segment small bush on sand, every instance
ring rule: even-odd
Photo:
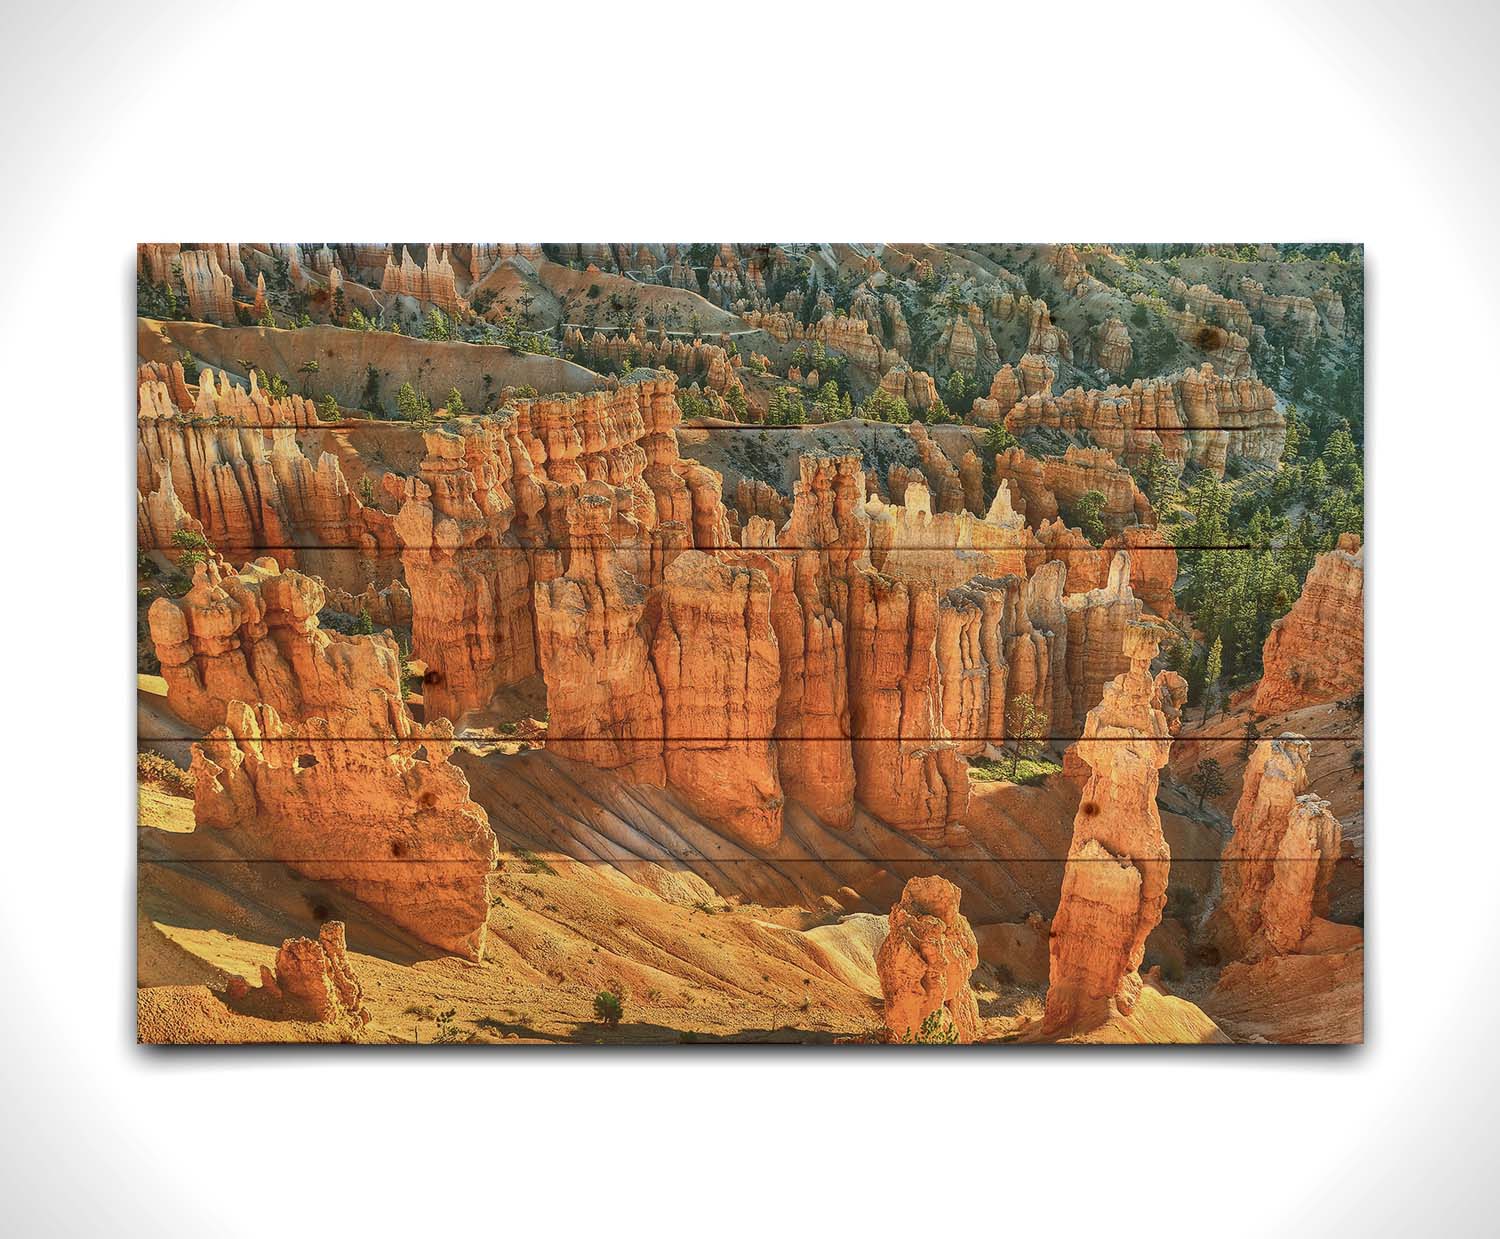
[[[593,1012],[595,1019],[612,1029],[618,1027],[624,1015],[624,1003],[623,996],[617,992],[606,990],[598,992],[593,1001]]]
[[[1027,996],[1021,1000],[1016,1009],[1015,1014],[1017,1018],[1029,1023],[1042,1019],[1045,1013],[1044,1007],[1040,999],[1034,996]]]

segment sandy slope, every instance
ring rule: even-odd
[[[304,1025],[254,1019],[228,1010],[220,996],[231,974],[255,981],[287,936],[314,936],[324,919],[346,921],[349,950],[373,1018],[361,1039],[376,1042],[432,1041],[438,1013],[452,1008],[458,1038],[477,1041],[861,1040],[879,1036],[880,998],[873,957],[886,931],[886,914],[908,876],[942,871],[964,890],[964,909],[987,944],[1009,939],[1029,911],[1053,911],[1079,791],[1060,775],[1043,786],[975,785],[972,844],[959,849],[931,850],[862,813],[850,831],[830,831],[791,805],[782,842],[766,853],[755,853],[690,817],[668,791],[625,786],[608,775],[537,750],[503,756],[477,744],[456,753],[502,844],[502,865],[492,880],[487,959],[478,965],[439,955],[337,890],[276,864],[246,862],[234,852],[233,832],[193,831],[190,801],[153,785],[141,795],[139,919],[140,1034],[144,1040],[314,1040]],[[1042,995],[1037,975],[1020,985],[985,961],[973,977],[987,1040],[1010,1040],[1024,1024],[1017,1013]],[[142,743],[170,750],[187,747],[149,685],[142,693]],[[1198,1023],[1174,1016],[1120,1031],[1121,1040],[1204,1036]],[[594,1022],[592,1000],[604,988],[625,994],[626,1019],[616,1031]],[[1030,930],[1032,954],[1046,943]]]

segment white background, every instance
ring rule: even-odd
[[[3,1204],[13,1233],[474,1235],[1163,1234],[1480,1233],[1496,1161],[1495,551],[1497,19],[1485,4],[1031,4],[1012,12],[977,4],[526,5],[98,4],[42,2],[0,16],[0,355],[0,492],[4,505],[4,852],[0,864]],[[383,239],[1361,240],[1369,246],[1369,1045],[1362,1050],[922,1053],[720,1051],[486,1053],[151,1051],[133,1045],[132,246],[139,239]]]

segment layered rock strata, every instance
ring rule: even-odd
[[[284,566],[304,565],[340,589],[356,591],[390,582],[400,570],[392,518],[378,506],[364,504],[352,491],[334,454],[322,452],[314,463],[303,451],[298,436],[316,423],[310,403],[297,396],[273,399],[263,394],[253,373],[248,391],[205,368],[200,374],[196,396],[190,392],[178,365],[143,367],[140,374],[137,452],[138,544],[146,549],[170,548],[176,504],[180,505],[216,550],[236,563],[267,553]]]
[[[934,844],[957,845],[967,837],[962,821],[970,800],[966,764],[941,725],[941,689],[934,646],[938,609],[936,589],[863,570],[853,579],[849,625],[849,696],[857,795],[870,811],[888,823]]]
[[[758,847],[772,846],[781,834],[783,797],[773,740],[781,669],[778,643],[771,619],[771,587],[765,573],[753,567],[731,565],[703,552],[685,551],[666,568],[660,593],[660,615],[651,644],[651,658],[661,691],[666,777],[700,816],[726,825],[736,836]]]
[[[1167,461],[1178,467],[1192,462],[1222,477],[1227,458],[1232,455],[1254,463],[1275,464],[1285,444],[1286,424],[1271,388],[1251,377],[1232,379],[1219,376],[1209,364],[1170,376],[1136,381],[1128,387],[1111,386],[1101,390],[1070,389],[1061,395],[1038,394],[1020,399],[1003,418],[1006,426],[1016,436],[1037,428],[1054,428],[1073,435],[1083,431],[1124,466],[1135,469],[1159,443]]]
[[[1133,666],[1131,632],[1142,611],[1141,601],[1135,597],[1130,584],[1130,553],[1121,550],[1114,555],[1105,585],[1080,594],[1070,594],[1062,600],[1068,631],[1067,656],[1067,676],[1073,707],[1072,725],[1082,730],[1090,707],[1108,693],[1106,685]],[[1068,734],[1060,727],[1053,734]]]

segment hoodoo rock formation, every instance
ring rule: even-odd
[[[910,878],[889,915],[889,932],[877,951],[876,965],[884,1001],[883,1016],[890,1041],[916,1041],[924,1035],[945,1035],[950,1029],[959,1044],[975,1041],[979,1023],[977,1001],[968,981],[979,961],[977,940],[966,918],[959,911],[961,893],[958,887],[940,876]],[[933,1029],[928,1021],[935,1016],[950,1027]]]
[[[444,248],[441,253],[435,253],[435,246],[428,246],[426,264],[417,264],[404,246],[398,262],[388,254],[381,280],[382,291],[409,296],[419,301],[432,303],[447,313],[456,313],[465,307],[456,290],[455,273],[448,250]]]
[[[1120,319],[1112,316],[1096,327],[1092,335],[1093,364],[1112,375],[1122,375],[1129,370],[1133,357],[1132,341],[1128,329]]]
[[[1315,917],[1327,914],[1327,891],[1341,850],[1342,828],[1326,801],[1306,792],[1312,744],[1302,737],[1289,733],[1256,744],[1245,772],[1243,790],[1233,817],[1234,832],[1222,855],[1222,891],[1215,920],[1216,937],[1228,958],[1249,960],[1294,952],[1311,928]]]
[[[260,389],[253,371],[248,391],[206,368],[199,376],[196,396],[190,393],[178,362],[169,367],[143,366],[140,371],[137,455],[138,535],[141,547],[154,550],[170,549],[180,507],[214,548],[234,563],[269,554],[285,567],[302,566],[324,578],[332,586],[354,592],[388,585],[399,572],[392,518],[377,506],[364,504],[352,491],[334,454],[322,451],[315,462],[303,452],[298,436],[317,425],[311,404],[296,395],[271,399]]]
[[[1357,735],[1311,745],[1284,729],[1359,728],[1364,557],[1353,534],[1317,559],[1293,608],[1263,542],[1326,546],[1360,521],[1362,259],[1353,247],[965,244],[183,243],[139,247],[136,396],[140,1030],[152,1041],[490,1041],[728,1037],[788,1026],[819,1040],[1354,1040],[1362,1011],[1362,777]],[[1218,527],[1256,550],[1236,566],[1194,548]],[[1293,390],[1320,424],[1284,462]],[[1230,841],[1211,826],[1224,795],[1208,761],[1240,795]],[[1185,724],[1188,687],[1216,665],[1218,680]],[[628,1028],[607,1025],[606,989],[628,1001]],[[1157,801],[1159,771],[1180,732],[1176,774]],[[1269,631],[1258,685],[1245,642]]]
[[[427,450],[418,476],[407,478],[404,503],[394,522],[412,602],[413,651],[429,666],[423,693],[428,716],[456,719],[488,702],[497,690],[536,671],[532,616],[529,601],[531,573],[528,559],[509,528],[516,514],[516,494],[534,513],[542,504],[527,468],[516,478],[512,445],[505,434],[488,428],[457,436],[437,432],[423,435]]]
[[[586,549],[604,529],[623,566],[643,584],[657,584],[671,551],[696,545],[723,547],[732,539],[717,473],[679,456],[674,431],[680,418],[673,377],[642,371],[610,390],[521,401],[481,425],[465,424],[458,433],[428,432],[419,476],[407,479],[405,502],[395,522],[412,599],[414,651],[430,668],[428,712],[456,719],[484,706],[497,691],[537,671],[531,583],[552,580],[564,572],[575,537],[583,537]],[[589,531],[579,535],[569,522],[583,518]],[[577,507],[581,498],[590,500],[586,514]]]
[[[1160,639],[1156,625],[1132,622],[1126,634],[1129,669],[1105,687],[1103,700],[1089,712],[1076,752],[1092,769],[1079,806],[1063,879],[1061,898],[1051,931],[1049,984],[1043,1028],[1047,1034],[1081,1033],[1106,1021],[1113,1012],[1128,1016],[1141,990],[1139,970],[1148,936],[1160,921],[1166,897],[1170,856],[1156,804],[1159,771],[1168,759],[1171,739],[1167,718],[1157,706],[1161,690],[1148,669]]]
[[[1333,550],[1318,556],[1292,609],[1273,625],[1263,648],[1263,673],[1253,700],[1257,714],[1274,715],[1306,705],[1334,700],[1359,691],[1363,684],[1364,618],[1363,605],[1364,555],[1358,534],[1343,534]]]
[[[321,628],[317,617],[325,598],[321,581],[292,570],[283,571],[267,556],[234,573],[217,558],[195,565],[192,587],[179,599],[157,598],[148,612],[150,633],[166,684],[168,705],[178,716],[204,730],[221,725],[229,702],[264,702],[289,721],[317,717],[339,724],[354,717],[373,722],[385,718],[384,695],[400,696],[401,659],[395,642],[384,636],[347,637]]]
[[[781,663],[772,617],[771,587],[764,572],[685,549],[671,558],[657,587],[647,588],[621,564],[608,531],[610,504],[603,496],[584,495],[570,512],[574,542],[566,575],[534,586],[540,659],[553,704],[548,747],[561,755],[615,771],[633,782],[672,786],[704,819],[721,824],[750,845],[769,847],[779,838],[783,798],[773,741]]]
[[[1141,602],[1134,595],[1130,585],[1131,561],[1129,553],[1121,550],[1114,555],[1105,586],[1065,597],[1063,601],[1068,631],[1067,676],[1073,707],[1073,724],[1081,729],[1092,705],[1107,695],[1106,685],[1133,666],[1131,629],[1142,613]]]
[[[936,647],[943,693],[942,724],[966,755],[977,755],[1005,741],[1011,708],[1019,696],[1027,696],[1050,721],[1053,708],[1054,666],[1065,662],[1066,630],[1055,632],[1038,628],[1032,620],[1027,596],[1052,585],[1055,589],[1054,607],[1061,608],[1062,573],[1042,570],[1028,582],[1014,575],[996,579],[977,577],[942,598]]]
[[[539,660],[548,688],[550,712],[549,746],[565,757],[621,772],[624,778],[660,786],[666,779],[661,747],[664,730],[661,691],[651,663],[649,629],[645,621],[650,591],[622,565],[609,531],[612,509],[609,498],[596,494],[583,496],[568,510],[571,548],[567,571],[562,577],[536,583],[534,596]]]
[[[722,822],[736,835],[754,846],[769,847],[780,837],[783,799],[773,739],[780,674],[779,649],[771,621],[771,590],[766,574],[752,567],[734,567],[699,551],[684,551],[666,570],[660,594],[660,614],[650,652],[662,695],[667,779],[705,819]]]
[[[365,1005],[362,988],[347,957],[344,922],[332,921],[323,924],[316,940],[304,937],[286,939],[278,950],[274,968],[261,965],[259,986],[250,986],[241,976],[231,976],[226,995],[237,1008],[266,1017],[300,1019],[343,1026],[354,1036],[370,1022],[370,1013]]]
[[[323,718],[285,724],[270,705],[230,702],[223,722],[192,748],[196,824],[224,830],[233,846],[246,860],[280,862],[311,878],[333,883],[426,943],[471,959],[482,959],[489,908],[488,881],[499,852],[484,810],[470,799],[467,779],[450,760],[454,732],[445,719],[424,727],[413,722],[398,698],[373,694],[386,709],[383,721],[353,715],[336,726]]]
[[[777,537],[777,551],[754,561],[764,566],[772,582],[772,616],[781,658],[781,690],[776,727],[781,775],[787,794],[801,801],[828,825],[842,829],[853,821],[855,781],[849,708],[849,577],[868,561],[868,522],[865,511],[865,484],[859,456],[802,455],[791,515]]]
[[[865,570],[854,578],[850,607],[850,652],[849,685],[857,796],[876,816],[929,842],[954,846],[968,837],[961,823],[970,799],[966,765],[941,723],[941,689],[934,647],[938,610],[936,590]]]
[[[181,277],[192,316],[198,320],[233,324],[236,320],[234,311],[233,280],[221,268],[216,254],[211,251],[195,250],[184,250],[179,255]]]

